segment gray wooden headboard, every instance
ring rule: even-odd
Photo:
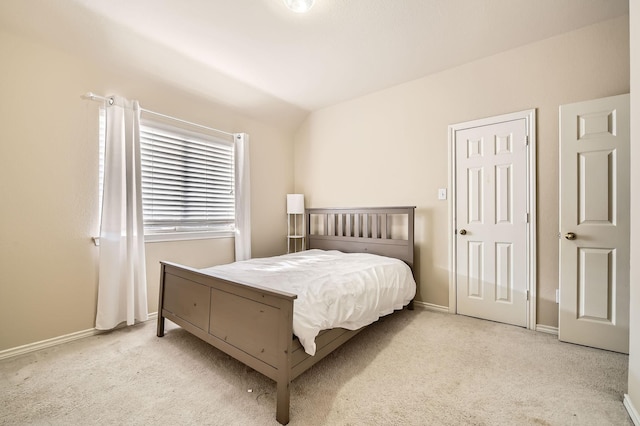
[[[413,269],[414,259],[414,216],[415,206],[396,207],[340,208],[308,208],[305,213],[307,249],[339,250],[345,252],[366,252],[400,259],[404,261]]]

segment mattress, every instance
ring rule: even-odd
[[[355,330],[374,322],[381,317],[405,306],[415,297],[416,284],[411,271],[407,264],[398,259],[365,253],[345,253],[333,250],[327,251],[314,249],[275,257],[259,258],[206,268],[200,271],[210,275],[235,282],[256,285],[265,288],[296,294],[293,317],[293,330],[308,355],[314,355],[316,350],[315,339],[321,330],[335,328]]]

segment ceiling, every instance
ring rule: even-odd
[[[317,0],[309,14],[296,14],[287,9],[281,0],[2,0],[0,7],[0,25],[32,34],[82,54],[114,64],[123,61],[165,80],[188,86],[190,90],[242,107],[244,103],[269,104],[305,113],[463,64],[471,61],[628,13],[628,0]]]

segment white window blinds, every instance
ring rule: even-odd
[[[202,133],[149,120],[142,117],[140,131],[141,143],[142,185],[145,234],[176,232],[233,231],[235,222],[234,181],[234,148],[232,139],[226,140]]]

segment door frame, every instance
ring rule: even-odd
[[[536,275],[537,267],[536,244],[536,200],[537,196],[536,187],[536,108],[517,112],[449,125],[448,130],[449,166],[449,180],[450,196],[448,201],[449,217],[448,227],[449,235],[449,313],[457,314],[457,262],[456,253],[457,249],[456,186],[456,133],[461,130],[504,122],[525,119],[528,139],[527,148],[527,204],[526,261],[527,269],[526,273],[528,297],[527,304],[527,329],[536,330]]]

